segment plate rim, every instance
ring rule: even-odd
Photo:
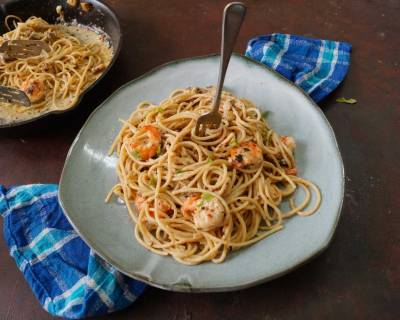
[[[271,276],[267,276],[247,283],[237,285],[202,288],[187,286],[168,284],[160,284],[140,274],[123,270],[119,263],[99,249],[95,243],[85,238],[69,216],[62,199],[63,181],[66,175],[66,166],[70,159],[72,152],[82,133],[94,115],[117,94],[127,87],[147,77],[168,66],[183,62],[218,57],[220,53],[214,53],[203,55],[173,60],[157,66],[137,77],[127,82],[118,88],[97,107],[91,113],[79,131],[72,143],[66,156],[60,178],[59,185],[58,196],[60,205],[67,219],[77,233],[88,246],[96,252],[96,254],[109,263],[124,275],[161,289],[176,292],[194,292],[198,293],[205,292],[224,292],[240,290],[255,286],[278,278],[295,270],[301,267],[317,257],[326,250],[332,241],[342,213],[345,185],[345,173],[343,160],[337,140],[333,129],[325,115],[321,109],[311,97],[300,87],[273,69],[242,54],[234,53],[231,55],[262,67],[301,92],[302,94],[317,112],[325,123],[329,131],[330,138],[334,143],[334,151],[340,163],[340,172],[342,180],[340,186],[340,202],[336,214],[335,222],[332,228],[325,238],[324,242],[321,242],[317,250],[312,251],[309,255],[305,256],[300,263],[286,269]]]

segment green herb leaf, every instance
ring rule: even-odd
[[[230,140],[229,145],[230,147],[234,147],[238,146],[238,143],[235,138],[234,138]]]
[[[177,169],[176,172],[178,174],[184,173],[186,171],[180,170],[182,169]]]
[[[202,195],[202,199],[206,202],[210,202],[214,197],[212,194],[205,192],[207,193],[203,193]]]
[[[261,113],[262,119],[263,117],[266,121],[268,117],[270,112],[269,111],[265,111]]]
[[[198,205],[197,203],[197,208],[201,208],[204,204],[204,200],[202,200]]]
[[[211,199],[214,199],[214,196],[212,194],[205,192],[204,194],[203,192],[201,199],[203,200],[196,206],[199,208],[203,206],[204,204],[209,202],[213,200]]]
[[[349,104],[353,104],[357,103],[357,100],[353,98],[346,99],[348,98],[341,97],[341,98],[336,99],[336,102]]]
[[[150,179],[150,185],[155,187],[157,183],[157,179],[152,175]]]
[[[141,158],[140,154],[137,150],[133,150],[132,153],[133,156],[137,159],[141,160]]]
[[[162,107],[158,107],[154,109],[154,111],[156,114],[161,113],[164,111]]]
[[[158,145],[157,150],[157,155],[159,156],[161,153],[161,145]]]
[[[208,158],[207,163],[212,163],[214,161],[210,158]]]

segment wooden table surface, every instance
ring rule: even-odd
[[[256,35],[274,32],[291,33],[326,39],[345,40],[353,45],[350,72],[342,85],[320,105],[333,127],[341,149],[346,173],[345,200],[342,215],[333,242],[323,254],[303,267],[277,280],[239,292],[210,294],[193,294],[173,293],[150,288],[129,308],[101,319],[298,319],[400,319],[400,162],[400,89],[400,41],[400,0],[336,0],[324,1],[276,0],[262,1],[244,0],[248,6],[248,13],[236,47],[236,52],[243,52],[248,39]],[[121,55],[111,71],[92,94],[85,98],[79,112],[70,117],[56,122],[54,127],[43,132],[16,138],[0,138],[0,183],[7,185],[13,184],[58,182],[65,157],[71,143],[84,121],[93,109],[119,86],[158,65],[171,60],[219,51],[221,13],[226,1],[201,0],[197,1],[175,0],[152,1],[140,0],[109,0],[109,4],[115,9],[120,18],[124,34],[124,40]],[[0,319],[52,319],[50,315],[43,311],[9,255],[3,239],[0,239]],[[359,102],[355,105],[340,104],[334,101],[340,96],[356,98]]]

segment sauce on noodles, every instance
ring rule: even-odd
[[[311,215],[318,209],[321,199],[320,191],[313,183],[298,176],[294,155],[296,144],[294,137],[280,136],[270,128],[257,108],[248,100],[238,98],[227,92],[223,92],[220,107],[223,118],[219,129],[207,129],[205,137],[195,136],[196,119],[211,109],[215,88],[184,88],[173,92],[170,96],[158,105],[143,101],[127,120],[122,120],[123,126],[111,147],[110,154],[115,151],[118,157],[117,172],[119,181],[108,194],[106,201],[110,200],[113,194],[124,201],[131,217],[135,223],[135,234],[138,242],[153,252],[162,255],[170,255],[179,262],[190,265],[211,261],[216,263],[223,262],[230,251],[248,246],[282,229],[287,219],[295,215],[304,216]],[[302,201],[294,200],[297,189],[301,189]],[[290,209],[283,211],[281,204],[286,199]]]

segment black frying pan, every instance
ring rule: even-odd
[[[4,20],[7,15],[16,15],[25,20],[31,16],[35,16],[40,17],[50,23],[55,23],[58,16],[56,12],[56,6],[62,5],[65,15],[65,21],[68,22],[75,19],[78,23],[86,25],[94,25],[104,30],[110,37],[114,50],[114,55],[109,66],[95,82],[82,93],[77,103],[69,109],[57,111],[52,111],[35,118],[15,123],[7,124],[0,124],[0,135],[5,135],[29,132],[36,128],[43,128],[48,122],[54,118],[78,108],[82,97],[98,83],[113,65],[120,51],[122,36],[119,22],[114,12],[102,2],[95,0],[83,0],[93,5],[93,9],[86,13],[81,10],[80,6],[74,7],[68,6],[66,0],[14,0],[0,5],[0,34],[7,32],[6,28],[4,24]]]

